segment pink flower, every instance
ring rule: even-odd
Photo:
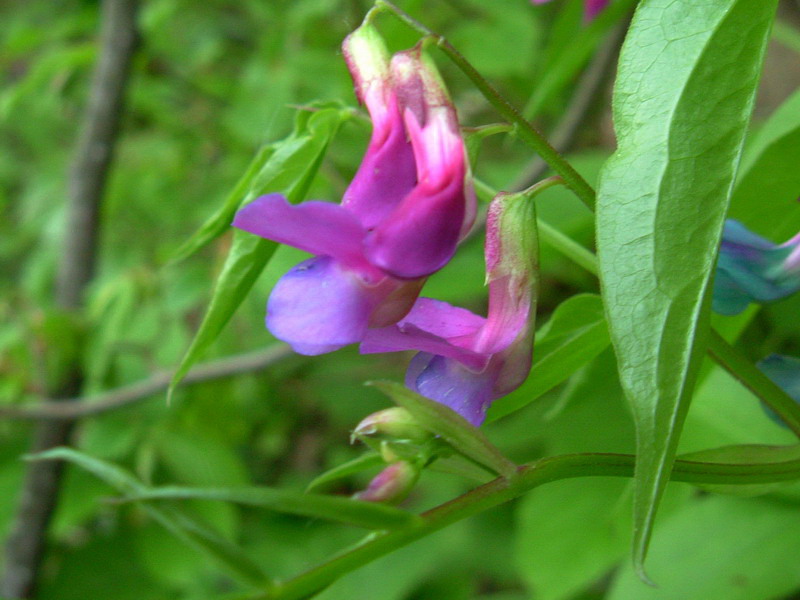
[[[525,381],[531,365],[537,267],[537,242],[532,234],[533,202],[523,196],[499,194],[489,207],[485,250],[489,300],[488,316],[484,318],[463,309],[430,298],[419,298],[406,317],[393,326],[370,330],[361,345],[361,353],[389,352],[414,349],[422,351],[411,360],[405,383],[410,389],[450,407],[476,426],[482,423],[490,403],[511,392]]]
[[[606,7],[610,0],[585,0],[584,9],[584,16],[587,21],[594,18]],[[543,4],[548,2],[551,0],[530,0],[534,4]]]
[[[315,200],[292,206],[279,193],[263,196],[237,212],[233,225],[248,232],[310,252],[316,256],[296,266],[280,279],[272,292],[267,307],[267,328],[302,354],[321,354],[361,340],[370,327],[382,327],[397,322],[409,311],[427,276],[446,264],[475,219],[475,197],[468,179],[468,166],[455,110],[433,65],[418,47],[395,55],[391,60],[381,39],[371,25],[364,25],[347,37],[342,48],[360,100],[366,105],[373,123],[373,133],[363,160],[340,205]]]

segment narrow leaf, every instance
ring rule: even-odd
[[[395,382],[377,381],[369,383],[388,395],[392,400],[409,411],[422,427],[440,436],[458,452],[499,475],[509,478],[516,473],[516,465],[504,456],[488,439],[480,430],[472,425],[450,408],[420,395]]]
[[[253,285],[275,251],[277,244],[242,231],[236,231],[229,254],[216,283],[210,304],[198,331],[173,376],[168,392],[169,397],[177,385],[220,333]],[[283,192],[290,202],[296,203],[304,198],[317,172],[329,144],[347,113],[339,109],[328,108],[309,114],[299,113],[295,136],[273,153],[258,175],[254,176],[248,199],[266,192]],[[231,218],[238,207],[235,202],[222,210],[225,219]],[[218,220],[208,227],[213,232],[224,221]],[[199,243],[206,238],[197,238]]]
[[[243,551],[208,528],[176,509],[145,506],[147,513],[174,535],[186,543],[212,558],[239,580],[250,585],[261,587],[268,584],[268,578],[257,564],[252,561]],[[125,495],[144,494],[148,488],[126,470],[116,465],[67,447],[59,447],[27,457],[31,460],[64,460],[70,462],[94,475]]]
[[[656,510],[669,474],[708,331],[707,297],[726,208],[755,94],[776,1],[728,0],[688,5],[670,0],[650,0],[639,5],[622,51],[614,96],[614,112],[618,149],[602,170],[598,201],[597,241],[608,323],[619,362],[621,380],[634,411],[638,444],[634,505],[634,559],[638,573],[644,578],[643,564]]]
[[[370,529],[396,529],[410,526],[418,522],[419,517],[412,513],[385,505],[355,500],[345,497],[305,493],[262,487],[236,488],[196,488],[164,487],[151,489],[128,495],[127,500],[177,500],[182,499],[213,500],[236,503],[274,510],[278,512],[342,522]]]
[[[348,477],[354,474],[362,471],[379,467],[385,464],[384,460],[377,452],[369,452],[329,470],[313,479],[306,488],[306,492],[312,492],[327,487],[332,483]]]
[[[227,197],[225,201],[218,211],[206,220],[198,231],[179,247],[172,259],[173,264],[183,260],[228,230],[236,211],[241,205],[246,204],[248,199],[252,199],[258,195],[252,192],[252,184],[256,176],[264,167],[275,152],[276,146],[281,146],[279,144],[262,147],[256,154],[244,174]],[[303,143],[294,136],[287,141],[285,145]]]
[[[533,365],[527,381],[517,390],[493,403],[488,412],[488,420],[492,421],[519,410],[564,381],[599,354],[611,343],[600,297],[592,294],[580,294],[570,298],[559,305],[550,320],[537,334]]]
[[[762,465],[766,475],[773,474],[777,468],[795,469],[800,458],[800,445],[780,446],[756,445],[735,445],[710,449],[681,455],[680,459],[696,462],[702,462],[723,463],[735,465]],[[737,485],[693,484],[707,491],[725,494],[743,496],[752,496],[761,495],[773,492],[791,482],[783,482],[747,485]]]

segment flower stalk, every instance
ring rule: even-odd
[[[409,27],[427,38],[439,48],[471,81],[498,113],[514,126],[514,134],[534,150],[549,164],[551,168],[563,178],[565,183],[588,208],[594,209],[596,192],[588,183],[572,166],[547,140],[537,129],[530,124],[516,108],[512,105],[469,63],[465,57],[442,36],[416,20],[390,2],[383,0],[376,0],[374,9],[369,12],[366,18],[371,20],[376,12],[388,11]]]
[[[248,600],[298,600],[311,597],[345,574],[443,528],[513,499],[541,485],[558,480],[590,476],[633,477],[635,456],[625,454],[599,454],[571,454],[548,458],[518,467],[517,476],[510,480],[500,477],[422,514],[422,519],[418,525],[396,531],[372,533],[359,543],[329,560],[292,579],[279,584],[273,590],[251,596]],[[790,481],[800,478],[800,460],[761,464],[727,464],[677,460],[670,477],[674,481],[722,485],[746,485]]]

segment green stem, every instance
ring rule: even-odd
[[[498,478],[459,497],[422,514],[420,524],[403,530],[373,533],[360,543],[329,560],[290,580],[278,584],[273,590],[253,596],[251,600],[298,600],[311,597],[345,574],[449,525],[511,500],[541,485],[557,480],[588,476],[633,477],[635,456],[623,454],[572,454],[544,459],[518,468],[517,476],[512,479]],[[672,481],[725,485],[740,485],[788,481],[800,478],[800,460],[761,464],[724,464],[676,460],[671,476]]]
[[[514,125],[516,134],[520,139],[532,148],[563,178],[566,185],[590,208],[594,208],[595,194],[593,189],[586,181],[550,144],[541,133],[534,128],[513,105],[508,102],[443,36],[434,32],[391,3],[385,0],[375,0],[375,10],[388,10],[413,30],[432,39],[442,51],[472,82],[494,108],[506,119]]]
[[[712,329],[709,341],[708,350],[712,357],[735,378],[780,416],[783,422],[800,438],[800,406],[787,394],[718,333]]]
[[[568,236],[555,227],[540,218],[537,220],[539,236],[541,240],[562,254],[587,271],[595,275],[598,275],[598,263],[596,255]]]

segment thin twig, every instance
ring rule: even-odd
[[[65,421],[98,416],[117,409],[128,407],[152,397],[159,392],[166,390],[172,377],[172,371],[164,370],[155,373],[142,381],[92,396],[71,399],[67,402],[60,400],[45,401],[29,406],[8,406],[0,407],[0,419],[39,420],[50,420]],[[293,354],[288,344],[279,343],[262,350],[234,356],[201,364],[192,369],[182,381],[181,385],[203,382],[260,370]]]
[[[581,77],[565,113],[549,137],[554,148],[560,153],[568,152],[572,147],[598,93],[607,79],[610,70],[613,65],[629,23],[627,18],[614,28],[593,58]],[[535,156],[508,189],[515,190],[525,189],[533,184],[545,174],[549,167],[541,157]]]
[[[137,39],[135,23],[138,4],[137,0],[104,0],[102,4],[99,59],[94,70],[89,98],[75,155],[68,177],[68,203],[64,244],[59,268],[55,302],[62,309],[76,313],[82,307],[84,293],[95,269],[99,228],[98,215],[116,140],[123,106],[124,92]],[[46,529],[56,504],[62,469],[59,463],[40,462],[28,466],[20,496],[19,507],[6,543],[5,572],[0,588],[0,596],[8,599],[33,598],[38,573],[45,547]],[[72,421],[41,422],[35,430],[31,451],[37,452],[68,443],[72,428]],[[81,384],[80,361],[76,360],[63,381],[55,383],[55,396],[72,396],[79,392]]]

